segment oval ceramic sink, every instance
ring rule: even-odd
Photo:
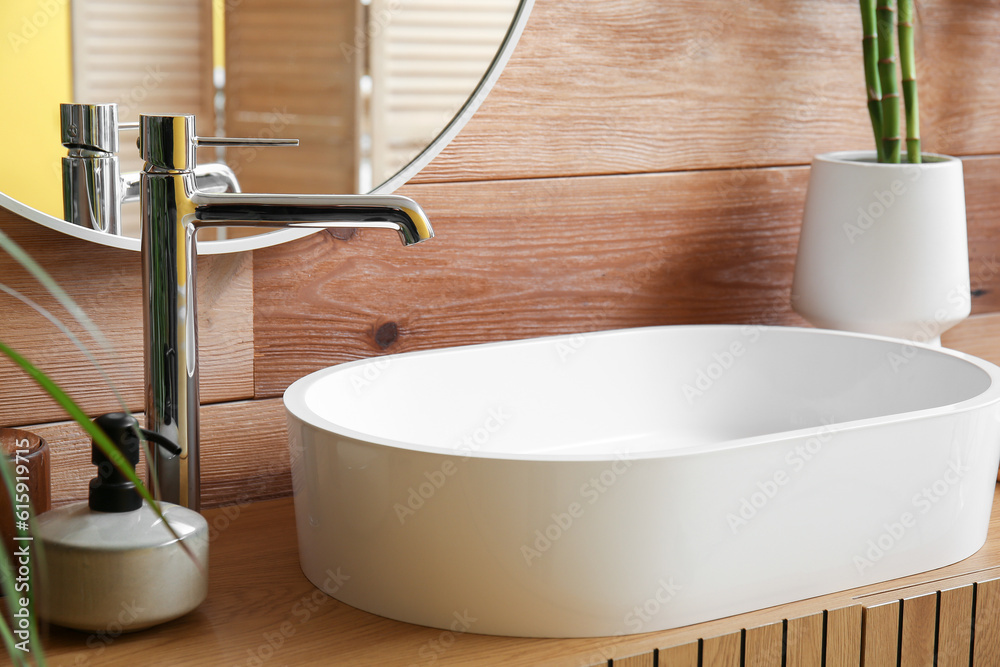
[[[1000,368],[970,356],[879,337],[809,329],[726,326],[676,326],[613,331],[412,353],[348,363],[313,373],[290,386],[284,398],[288,414],[301,566],[311,582],[349,605],[396,620],[475,633],[544,637],[600,636],[653,631],[680,626],[930,570],[961,560],[978,550],[986,538],[1000,451]]]

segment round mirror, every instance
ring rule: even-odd
[[[523,29],[533,0],[338,0],[291,4],[278,0],[147,0],[141,4],[109,0],[40,3],[35,0],[5,0],[0,9],[0,22],[8,44],[0,52],[0,89],[26,91],[0,109],[0,143],[13,158],[0,162],[0,205],[49,227],[98,243],[138,250],[138,203],[122,203],[123,236],[113,236],[63,220],[62,161],[68,151],[60,142],[59,103],[117,103],[122,124],[138,120],[138,113],[195,113],[199,136],[299,138],[299,148],[199,149],[198,163],[221,162],[233,170],[243,192],[310,193],[392,192],[431,160],[471,117],[499,75]],[[221,239],[200,238],[199,253],[215,253],[254,249],[300,237],[312,232],[287,230],[264,232],[229,229]],[[123,175],[141,169],[133,130],[122,130],[119,155]]]

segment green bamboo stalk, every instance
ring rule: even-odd
[[[900,130],[900,104],[895,65],[896,61],[894,39],[896,14],[895,0],[878,0],[877,15],[878,50],[879,56],[878,65],[882,94],[881,106],[882,116],[882,141],[884,149],[884,162],[899,163],[901,147]]]
[[[863,32],[863,39],[862,43],[864,60],[864,67],[868,109],[876,145],[877,158],[879,162],[884,162],[884,150],[882,142],[882,119],[881,104],[882,94],[878,66],[878,38],[876,16],[876,0],[860,0]]]
[[[904,100],[906,119],[906,133],[907,155],[910,163],[921,163],[921,155],[917,88],[914,41],[914,31],[913,0],[899,0],[898,34],[901,75],[901,83]]]

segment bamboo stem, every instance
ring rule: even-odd
[[[913,0],[899,0],[899,15],[898,30],[901,73],[901,82],[906,113],[907,155],[910,163],[921,163],[920,131],[915,59],[913,18]]]
[[[885,162],[884,148],[882,142],[882,113],[881,106],[882,94],[878,66],[878,38],[876,16],[876,0],[860,0],[862,18],[864,67],[868,109],[876,145],[877,158],[879,162]]]
[[[895,0],[880,0],[876,9],[878,42],[878,65],[882,94],[881,102],[882,122],[882,139],[885,161],[891,163],[899,163],[901,147],[900,128],[900,104],[895,65],[896,60],[894,44],[895,22],[896,17]]]

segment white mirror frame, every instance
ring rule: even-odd
[[[496,56],[473,93],[458,113],[430,145],[405,167],[385,182],[372,190],[372,194],[385,194],[393,192],[408,181],[442,151],[472,117],[489,93],[502,72],[521,36],[535,0],[521,0],[510,27],[501,44]],[[0,206],[30,220],[65,234],[104,245],[138,252],[141,248],[139,238],[111,235],[73,224],[28,206],[0,192]],[[285,229],[242,238],[202,242],[198,244],[198,254],[222,254],[259,249],[301,238],[320,230],[297,230]]]

